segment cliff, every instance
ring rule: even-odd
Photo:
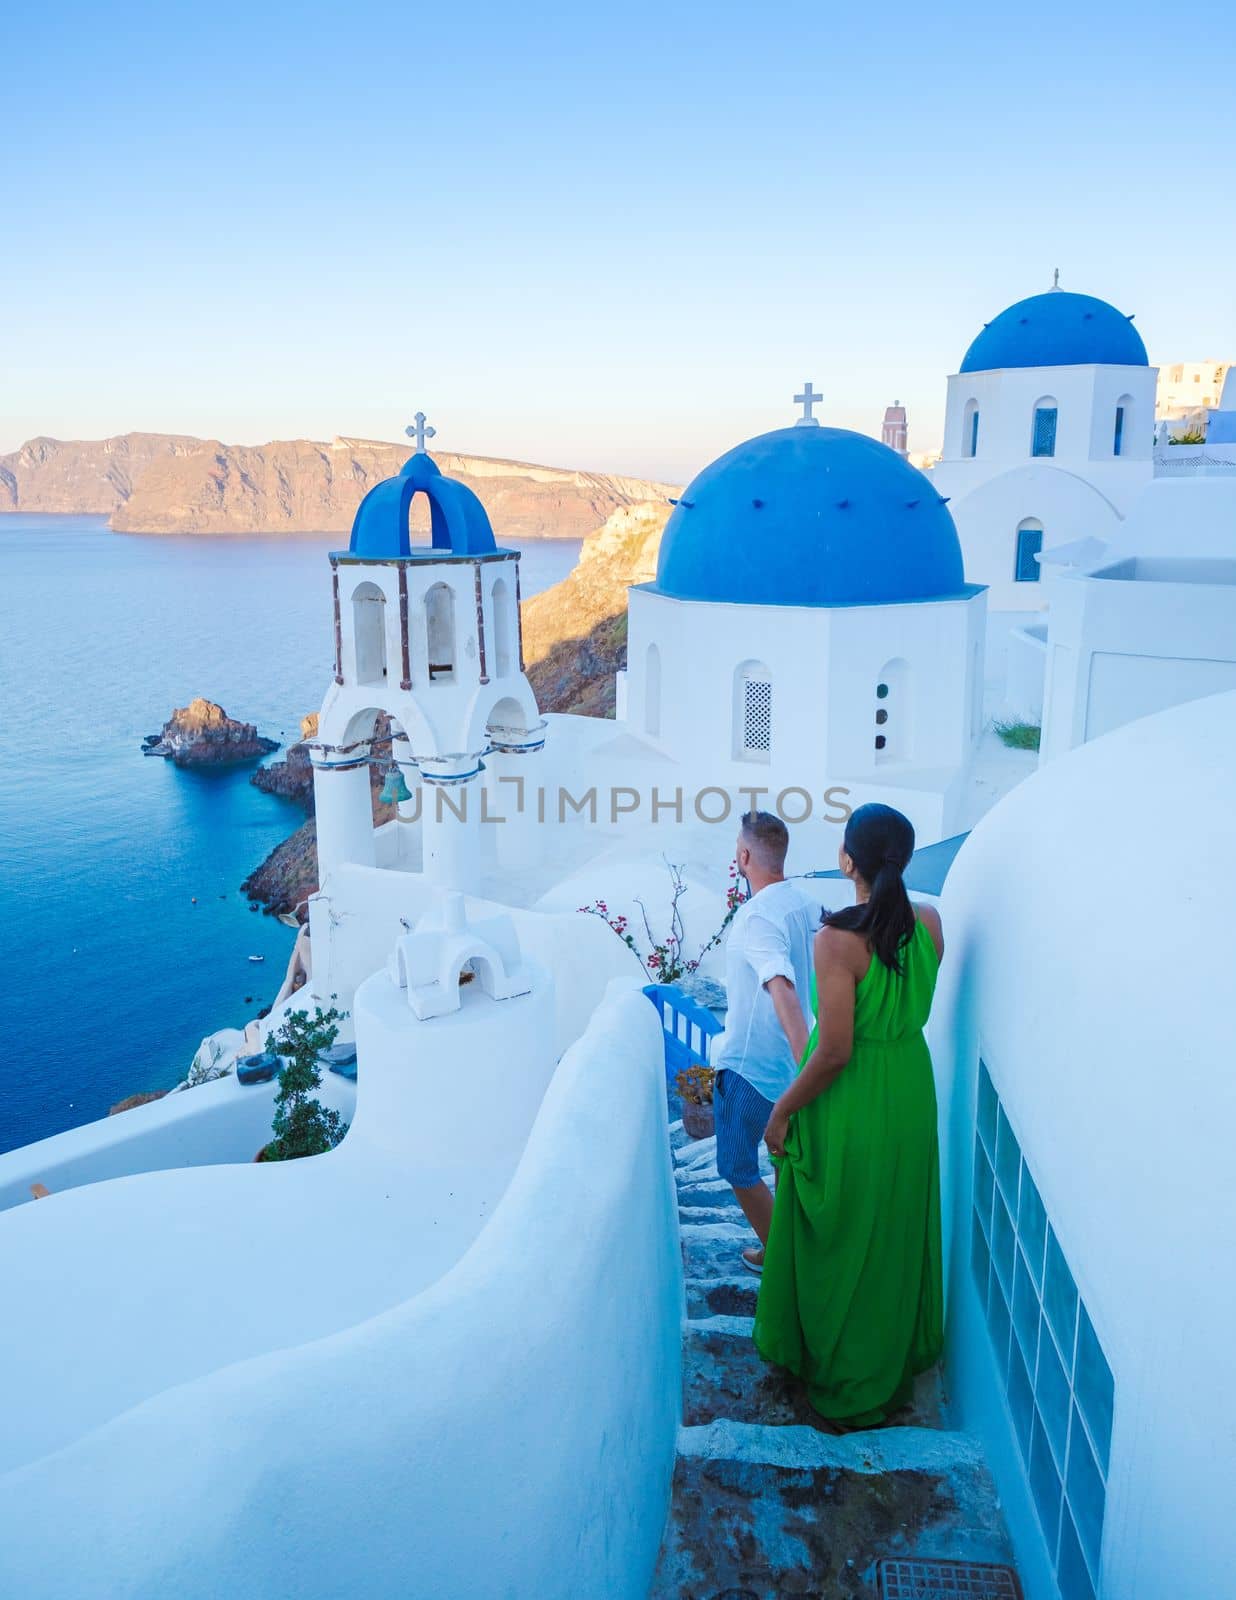
[[[198,696],[187,707],[175,709],[159,735],[151,735],[144,741],[143,754],[169,758],[178,765],[221,765],[255,759],[278,748],[277,741],[258,735],[256,726],[230,718],[219,705]]]
[[[154,462],[201,449],[201,441],[187,436],[132,433],[100,441],[62,441],[42,436],[29,441],[13,452],[0,456],[0,512],[22,511],[67,514],[112,514],[130,498],[138,481]]]
[[[301,740],[287,748],[284,760],[260,767],[251,774],[250,781],[255,787],[300,805],[309,816],[314,812],[313,774],[306,741],[316,736],[318,725],[318,714],[314,713],[301,718]]]
[[[296,439],[246,447],[184,437],[133,433],[104,441],[76,442],[37,439],[0,458],[0,511],[106,513],[116,531],[153,533],[296,532],[348,532],[359,499],[377,482],[396,473],[411,452],[406,444],[338,438],[328,444]],[[527,538],[582,538],[603,524],[615,509],[672,492],[667,486],[630,478],[436,451],[435,458],[445,473],[469,485],[483,500],[499,539],[512,543]]]
[[[542,711],[562,711],[598,716],[614,716],[614,673],[626,665],[627,621],[626,614],[627,586],[654,579],[661,536],[671,508],[663,495],[658,500],[617,509],[600,529],[584,542],[577,566],[565,580],[525,602],[522,608],[526,670]]]

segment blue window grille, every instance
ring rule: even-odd
[[[1041,580],[1041,570],[1037,558],[1042,549],[1043,533],[1042,528],[1022,527],[1017,530],[1017,538],[1014,576],[1017,582],[1036,582]]]
[[[967,455],[972,458],[976,456],[979,433],[980,414],[977,409],[971,414],[969,433],[967,444]]]
[[[1040,407],[1035,409],[1032,445],[1032,455],[1036,457],[1051,457],[1055,455],[1058,411],[1056,407]]]
[[[1063,1600],[1094,1600],[1098,1592],[1102,1537],[1114,1404],[1114,1378],[1015,1134],[984,1063],[980,1062],[975,1142],[971,1261],[975,1286],[984,1312],[1016,1440]]]
[[[675,985],[652,984],[645,987],[644,992],[656,1008],[661,1019],[664,1037],[666,1083],[672,1090],[676,1075],[690,1066],[708,1066],[712,1038],[722,1031],[722,1025],[712,1013],[691,999]]]
[[[1125,415],[1125,407],[1117,406],[1115,414],[1113,453],[1117,458],[1122,455],[1122,449]]]

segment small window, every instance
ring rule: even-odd
[[[1019,527],[1017,531],[1015,565],[1015,582],[1036,582],[1041,580],[1041,570],[1037,558],[1042,549],[1043,535],[1042,527],[1036,523],[1028,523]]]
[[[1124,430],[1125,408],[1121,405],[1116,407],[1113,448],[1113,454],[1117,457],[1121,456]]]
[[[876,696],[880,699],[886,699],[889,693],[889,688],[887,683],[881,682],[876,686]]]
[[[772,687],[770,674],[766,664],[748,659],[734,669],[732,697],[732,755],[736,761],[770,762],[772,739]]]
[[[1056,450],[1056,442],[1058,409],[1053,405],[1042,405],[1035,408],[1032,444],[1032,456],[1037,457],[1054,457]]]
[[[970,459],[976,456],[979,433],[980,414],[976,401],[972,400],[967,403],[963,417],[963,454]]]
[[[769,752],[771,747],[771,684],[768,680],[747,679],[744,683],[743,736],[743,749],[752,754]]]

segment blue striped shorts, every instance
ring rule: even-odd
[[[773,1109],[773,1103],[762,1095],[736,1071],[723,1069],[718,1072],[714,1087],[714,1116],[717,1144],[717,1168],[719,1176],[736,1188],[749,1188],[760,1182],[759,1155],[764,1132]]]

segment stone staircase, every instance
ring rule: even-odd
[[[754,1237],[715,1165],[715,1140],[688,1143],[679,1123],[671,1125],[686,1287],[683,1357],[683,1410],[670,1513],[650,1600],[836,1600],[875,1596],[875,1562],[883,1556],[1012,1563],[993,1485],[975,1442],[947,1426],[947,1405],[937,1373],[921,1378],[906,1425],[836,1438],[813,1426],[813,1413],[793,1381],[758,1357],[751,1336],[759,1280],[740,1266],[740,1252]]]

